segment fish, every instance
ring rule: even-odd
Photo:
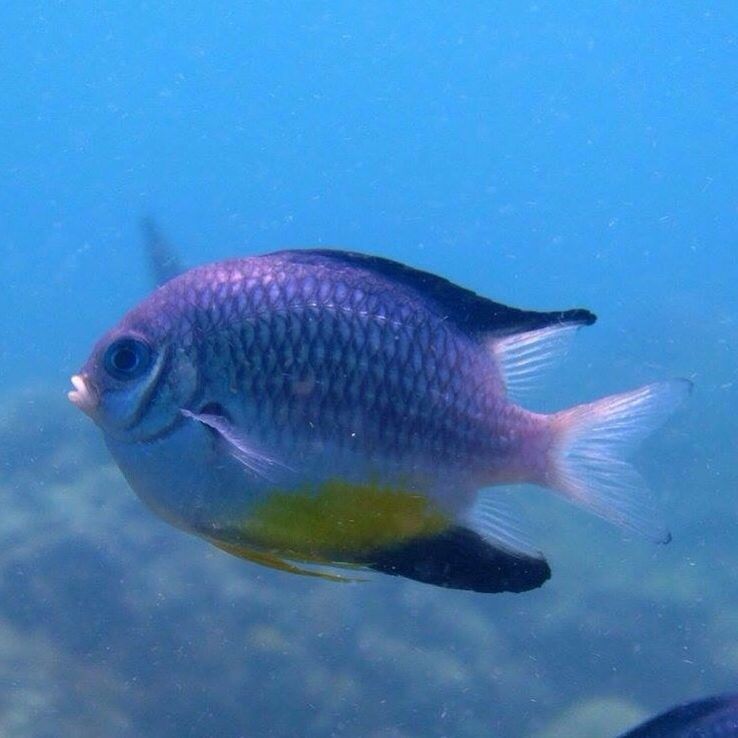
[[[704,699],[680,705],[649,720],[628,732],[621,735],[620,738],[738,738],[738,694],[728,694]]]
[[[302,249],[216,262],[170,275],[169,266],[153,269],[163,283],[98,340],[84,366],[73,377],[69,400],[100,426],[108,449],[133,490],[153,512],[171,524],[241,558],[289,572],[340,580],[368,570],[448,588],[486,593],[527,591],[542,586],[552,574],[544,554],[530,542],[494,487],[535,483],[602,517],[661,543],[670,539],[641,476],[625,457],[679,406],[692,388],[687,379],[669,379],[547,415],[523,408],[517,397],[564,353],[575,333],[597,319],[584,307],[547,312],[521,309],[498,303],[440,277],[379,256],[328,249]]]

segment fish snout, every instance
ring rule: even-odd
[[[98,405],[98,399],[97,394],[89,378],[83,374],[71,376],[71,382],[74,389],[68,392],[68,399],[77,407],[90,417],[92,417]]]

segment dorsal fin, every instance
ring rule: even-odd
[[[309,264],[331,263],[365,271],[409,288],[425,299],[429,300],[442,315],[455,323],[461,329],[472,336],[493,335],[502,336],[539,329],[555,325],[590,325],[595,322],[597,316],[585,309],[545,312],[529,311],[511,307],[490,300],[434,274],[416,269],[386,258],[347,251],[323,249],[282,252],[294,262]]]
[[[149,269],[154,281],[157,286],[163,284],[184,271],[181,265],[179,257],[176,251],[172,246],[162,235],[157,223],[150,217],[144,217],[141,222],[144,237],[146,254],[149,265]]]

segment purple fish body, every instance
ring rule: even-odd
[[[359,565],[436,584],[482,591],[521,590],[540,585],[550,574],[542,555],[516,539],[492,494],[478,492],[493,485],[531,482],[550,487],[601,515],[664,541],[667,534],[654,523],[636,474],[620,454],[661,422],[684,396],[688,384],[677,379],[551,415],[532,413],[511,400],[510,391],[546,364],[578,327],[596,320],[586,309],[546,313],[520,310],[495,303],[432,275],[380,258],[335,251],[288,251],[194,268],[162,285],[98,342],[69,396],[101,426],[112,454],[135,491],[163,518],[238,555],[293,571],[295,562]],[[624,483],[612,483],[614,468],[624,473]]]

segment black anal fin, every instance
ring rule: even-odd
[[[370,568],[383,573],[399,576],[442,587],[483,593],[520,592],[538,588],[551,577],[550,567],[544,558],[512,553],[491,544],[472,530],[461,527],[454,527],[436,536],[416,539],[374,553],[365,564]]]

